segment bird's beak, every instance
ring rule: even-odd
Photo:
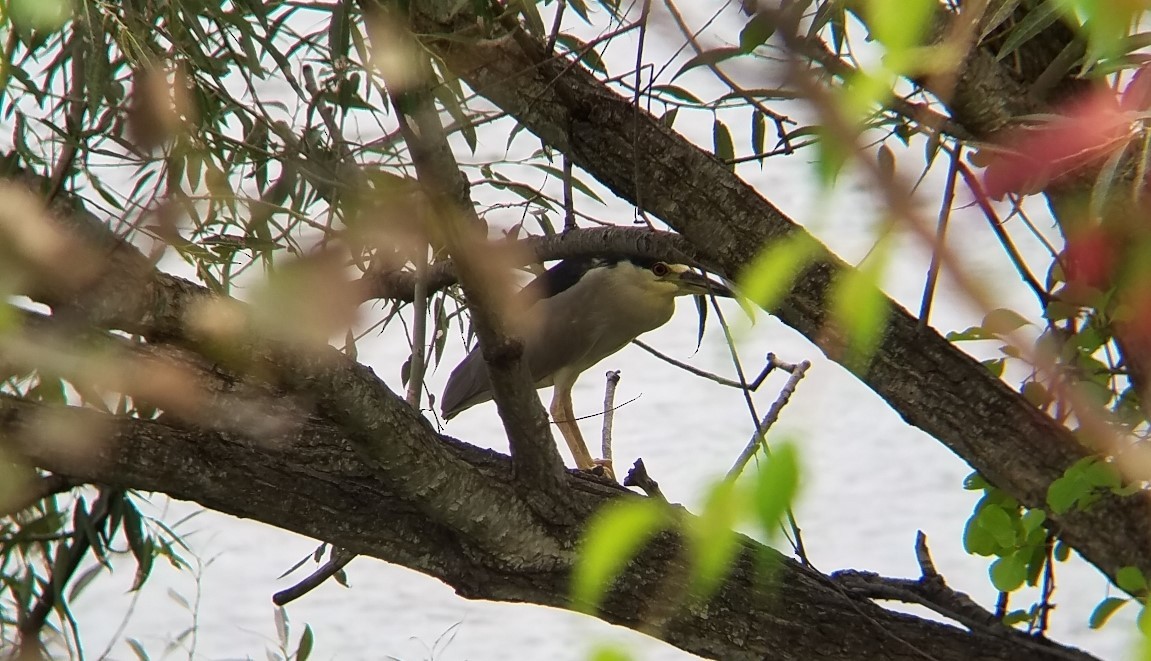
[[[678,274],[677,283],[683,294],[702,295],[711,294],[717,296],[735,298],[734,292],[727,286],[720,282],[708,278],[692,270],[684,270]]]

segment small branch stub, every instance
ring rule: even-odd
[[[613,457],[612,448],[612,429],[614,417],[614,402],[616,390],[620,379],[620,370],[613,370],[606,373],[605,397],[603,406],[604,410],[601,447],[603,460],[610,465]]]

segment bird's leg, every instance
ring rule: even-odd
[[[588,450],[577,423],[576,423],[571,400],[571,389],[557,386],[555,390],[549,410],[553,420],[559,428],[574,458],[577,468],[584,470],[591,470],[597,465]]]

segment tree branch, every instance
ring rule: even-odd
[[[623,198],[636,202],[635,191],[642,190],[646,210],[667,222],[730,278],[752,264],[762,247],[803,230],[708,153],[696,147],[565,58],[552,56],[530,35],[480,35],[471,27],[480,24],[468,5],[454,5],[438,13],[433,0],[413,3],[413,28],[427,46],[472,87]],[[889,298],[891,314],[887,328],[870,364],[858,376],[908,421],[938,439],[995,484],[1029,507],[1044,507],[1048,485],[1074,463],[1089,454],[1067,430],[1035,408],[976,361],[929,328],[920,329],[915,318]],[[1108,496],[1088,510],[1052,517],[1061,536],[1112,578],[1123,566],[1135,566],[1151,574],[1151,522],[1145,500],[1139,496],[1124,499]],[[828,289],[849,267],[822,248],[811,265],[800,273],[774,314],[810,339],[835,360],[841,349],[826,331]],[[645,144],[643,167],[634,167],[632,144]]]
[[[515,526],[525,522],[515,513],[526,511],[522,493],[510,481],[512,466],[507,457],[434,434],[428,427],[380,431],[382,436],[410,434],[412,444],[439,450],[419,459],[435,468],[438,481],[450,483],[467,474],[478,475],[489,487],[480,499],[465,486],[457,494],[482,506],[470,512],[492,525],[506,516],[512,523],[501,546],[491,545],[381,474],[352,447],[358,442],[329,421],[310,419],[288,434],[256,440],[233,434],[189,428],[0,396],[0,444],[40,467],[111,486],[163,492],[221,511],[325,540],[352,553],[377,557],[440,578],[466,598],[528,602],[571,609],[568,593],[576,551],[562,527]],[[971,632],[882,609],[866,599],[851,596],[823,576],[741,536],[741,550],[726,581],[706,604],[661,604],[658,610],[669,614],[655,630],[641,615],[652,610],[652,601],[689,576],[687,549],[676,535],[658,535],[616,580],[599,616],[609,622],[648,632],[682,649],[707,657],[740,660],[762,659],[786,650],[796,658],[846,659],[1019,659],[1091,659],[1088,655],[1043,641],[1027,646],[979,631]],[[564,477],[578,528],[609,499],[627,496],[618,488],[571,472]],[[46,442],[44,420],[52,419],[54,428],[109,429],[105,439],[82,457],[61,443]],[[770,565],[770,580],[761,572]]]
[[[373,48],[405,61],[402,72],[398,67],[382,67],[383,73],[402,136],[407,145],[420,182],[434,209],[427,232],[442,239],[454,260],[487,368],[490,385],[510,445],[515,478],[526,486],[539,490],[552,502],[540,505],[554,508],[564,502],[563,477],[565,469],[526,363],[521,359],[524,349],[509,302],[513,298],[506,266],[496,253],[481,250],[486,243],[483,222],[479,219],[436,109],[432,86],[439,83],[426,56],[400,21],[401,13],[371,2],[364,2],[365,15],[373,36]]]

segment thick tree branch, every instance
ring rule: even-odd
[[[429,61],[408,32],[400,13],[367,1],[365,15],[372,32],[374,48],[404,62],[404,67],[382,67],[401,133],[407,145],[420,183],[432,205],[433,215],[425,220],[430,235],[442,237],[464,290],[486,366],[492,392],[510,445],[516,480],[552,499],[551,507],[564,502],[563,475],[565,469],[526,363],[522,359],[524,346],[516,327],[517,312],[507,304],[513,298],[506,266],[496,253],[480,249],[487,244],[483,222],[479,219],[436,108],[432,87],[438,83]]]
[[[626,200],[644,200],[645,210],[665,220],[730,277],[738,274],[755,259],[762,247],[803,230],[708,153],[696,147],[565,58],[553,56],[527,34],[482,34],[469,6],[425,1],[414,4],[413,26],[426,45],[471,86]],[[1030,507],[1044,507],[1048,485],[1088,452],[1064,429],[930,328],[919,328],[917,320],[891,300],[891,320],[870,364],[859,376],[909,422],[940,440],[995,484]],[[1122,499],[1109,496],[1087,511],[1053,517],[1060,535],[1111,577],[1123,566],[1134,566],[1151,573],[1151,518],[1142,496]],[[783,302],[772,313],[816,343],[834,359],[841,349],[827,332],[829,286],[849,267],[826,251],[821,251],[814,263],[799,275]],[[632,156],[634,143],[644,144],[645,161],[637,168]]]
[[[594,228],[574,229],[550,236],[527,236],[512,242],[496,241],[491,249],[507,256],[504,265],[508,267],[524,266],[530,263],[609,254],[624,254],[679,263],[709,267],[705,259],[680,235],[670,232],[628,227],[598,227]],[[367,272],[357,283],[359,299],[385,298],[411,302],[415,290],[415,273],[411,269]],[[427,284],[429,293],[438,291],[457,282],[454,264],[450,261],[440,261],[428,269]],[[499,249],[502,243],[514,243],[514,249]]]
[[[54,324],[69,327],[90,326],[128,330],[140,334],[156,346],[171,344],[211,357],[240,374],[258,374],[278,397],[291,396],[300,408],[281,417],[294,420],[314,414],[339,424],[375,471],[393,490],[411,495],[420,506],[493,548],[519,540],[522,535],[543,524],[529,509],[508,511],[504,519],[488,522],[475,508],[491,495],[491,483],[471,470],[448,470],[446,449],[431,435],[431,424],[386,387],[371,370],[328,346],[311,347],[243,333],[221,335],[204,334],[196,322],[206,307],[223,305],[246,321],[248,311],[237,301],[220,297],[189,281],[156,271],[134,246],[115,237],[96,218],[77,208],[57,208],[50,221],[69,236],[84,238],[102,250],[106,266],[80,289],[55,288],[31,290],[27,293],[61,311]],[[209,412],[224,410],[227,406],[193,407],[190,413],[165,400],[169,409],[203,427],[218,428],[221,422]],[[227,387],[198,379],[192,379],[191,400]],[[547,565],[568,552],[566,548],[540,549],[540,562]],[[173,366],[202,375],[194,360],[174,355]],[[118,380],[113,386],[131,391],[132,380]],[[259,435],[270,430],[256,425],[251,432]],[[44,320],[32,316],[35,324]]]
[[[561,608],[573,607],[567,598],[575,550],[553,551],[565,544],[565,531],[535,527],[507,531],[502,546],[490,546],[383,477],[352,448],[358,443],[329,421],[310,419],[287,435],[256,440],[234,434],[192,429],[66,407],[49,407],[0,395],[0,442],[38,467],[113,486],[163,492],[225,512],[325,540],[349,551],[384,559],[442,579],[464,597],[536,603]],[[673,534],[657,536],[616,582],[599,615],[607,621],[645,631],[700,656],[725,659],[808,658],[851,660],[1090,659],[1085,653],[1043,642],[1029,643],[960,629],[884,610],[864,598],[853,597],[825,577],[745,538],[729,578],[707,603],[653,603],[689,575],[686,550]],[[419,429],[381,430],[381,434],[411,434],[416,445],[441,448],[426,458],[447,482],[469,473],[480,475],[489,487],[482,500],[464,488],[457,491],[462,499],[478,500],[484,509],[471,512],[490,524],[524,509],[522,495],[511,481],[509,458]],[[578,513],[578,527],[607,500],[623,495],[620,489],[572,472],[565,477],[572,511]],[[109,433],[84,456],[45,437],[44,421],[51,419],[57,428],[105,428]],[[647,621],[645,613],[665,613],[661,622]]]

